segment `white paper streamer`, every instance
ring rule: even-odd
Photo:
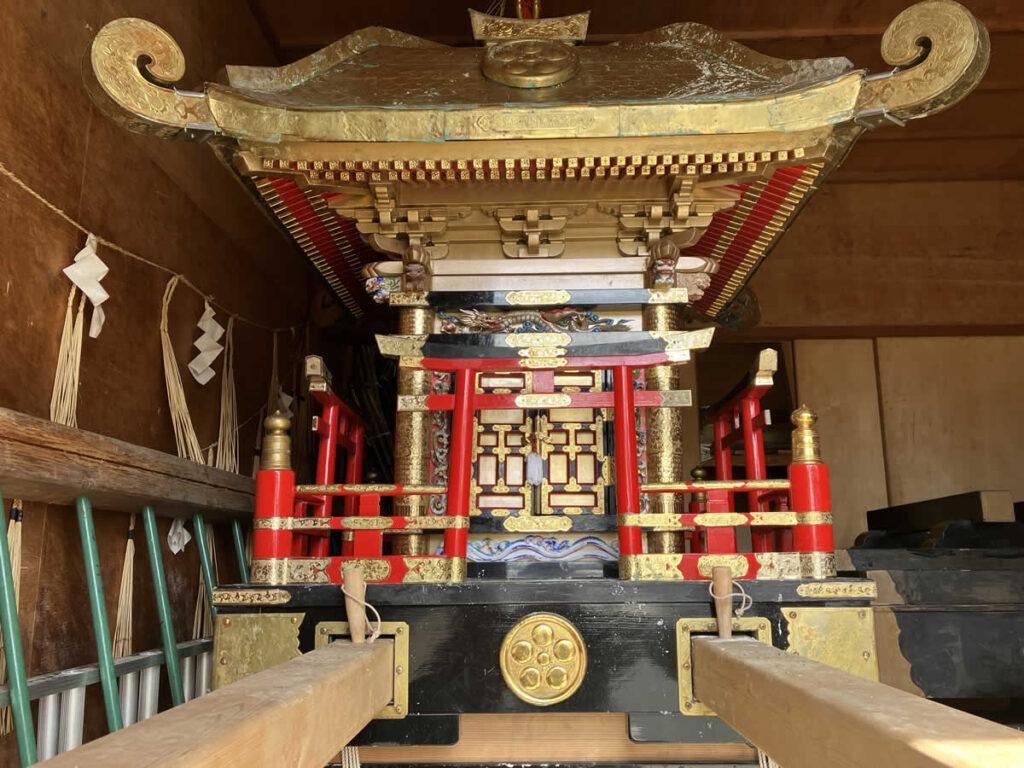
[[[223,346],[219,342],[224,333],[224,329],[215,319],[215,312],[207,301],[204,312],[197,324],[202,333],[193,344],[199,352],[190,362],[188,367],[195,380],[203,386],[214,377],[215,373],[212,364],[223,350]]]
[[[185,547],[192,537],[185,527],[185,520],[182,518],[175,518],[172,522],[167,538],[169,548],[173,554],[177,554],[184,550]]]
[[[85,245],[76,255],[73,263],[62,271],[89,300],[93,307],[89,332],[90,339],[98,337],[104,324],[105,314],[102,305],[110,296],[100,283],[110,270],[99,257],[96,251],[97,241],[95,235],[89,234]]]
[[[278,408],[283,415],[289,418],[292,418],[294,414],[291,408],[294,398],[282,389],[280,389],[278,399]]]

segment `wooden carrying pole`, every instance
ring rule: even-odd
[[[121,765],[136,768],[322,768],[392,699],[394,642],[383,639],[358,645],[345,641],[337,642],[241,680],[133,726],[97,740],[48,761],[53,768],[107,768]]]
[[[1024,765],[1024,737],[1016,731],[899,690],[779,650],[749,638],[722,639],[711,637],[693,638],[693,673],[696,696],[743,736],[785,768],[819,768],[824,765],[840,768],[878,768],[882,766],[912,766],[916,768],[1018,768]]]

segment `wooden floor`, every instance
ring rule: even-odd
[[[743,744],[693,744],[637,743],[629,739],[626,713],[559,713],[542,712],[525,714],[467,714],[460,717],[460,742],[451,746],[415,747],[360,747],[361,762],[365,764],[395,763],[564,762],[747,762],[757,759],[754,750]]]

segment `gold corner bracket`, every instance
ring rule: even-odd
[[[694,634],[717,635],[717,620],[713,618],[681,618],[676,625],[677,667],[677,676],[680,713],[687,716],[714,716],[715,712],[696,699],[694,693],[691,639]],[[772,646],[771,623],[767,617],[733,617],[732,622],[733,634],[744,634],[752,636],[758,641]]]
[[[380,622],[380,637],[392,639],[394,643],[393,676],[393,697],[391,703],[378,713],[375,719],[402,719],[407,716],[409,704],[409,625],[404,622]],[[329,621],[317,623],[315,630],[315,648],[319,649],[337,640],[350,637],[349,622]]]

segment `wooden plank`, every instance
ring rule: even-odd
[[[623,713],[547,713],[490,714],[465,714],[460,717],[460,734],[458,743],[450,746],[376,747],[360,747],[360,757],[363,764],[390,764],[413,763],[419,764],[546,763],[688,763],[692,762],[745,763],[754,759],[754,753],[746,744],[686,743],[637,743],[629,738],[627,715]]]
[[[231,684],[195,700],[51,760],[52,768],[106,768],[110,766],[133,766],[137,768],[251,768],[270,767],[321,768],[351,740],[392,698],[393,642],[387,639],[369,643],[337,642]]]
[[[694,684],[697,696],[735,729],[786,768],[817,768],[822,765],[861,768],[895,765],[919,768],[1015,768],[1024,764],[1024,737],[1014,730],[944,706],[879,683],[872,682],[746,638],[725,640],[709,637],[693,639]]]
[[[7,496],[57,504],[71,504],[77,495],[88,494],[97,508],[136,512],[144,504],[153,504],[159,515],[174,515],[202,511],[210,521],[251,514],[254,482],[250,478],[220,470],[102,435],[68,427],[0,407],[0,487]]]

